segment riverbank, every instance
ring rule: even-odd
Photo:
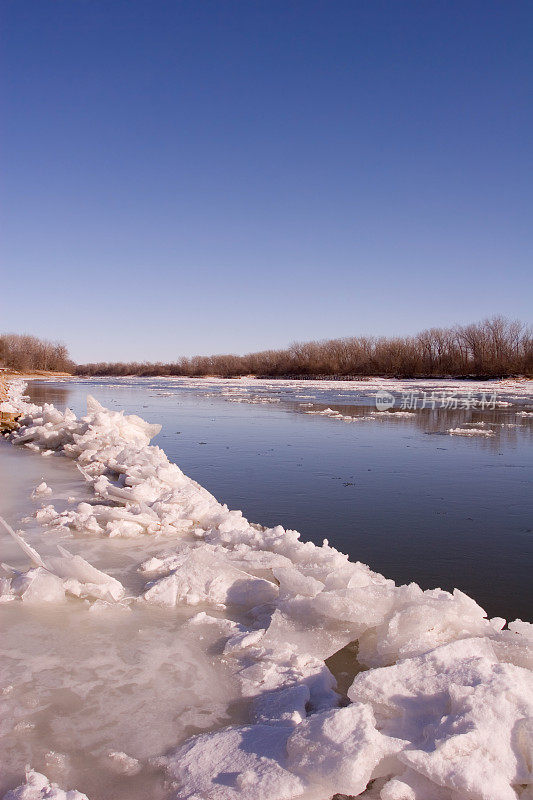
[[[80,466],[87,499],[49,503],[46,485],[40,491],[45,507],[35,513],[34,524],[53,534],[98,544],[100,553],[110,547],[115,557],[113,578],[128,589],[119,599],[105,596],[105,605],[119,613],[159,608],[160,619],[173,619],[189,607],[201,613],[189,617],[195,637],[215,636],[217,652],[239,685],[247,721],[178,742],[176,750],[149,764],[146,756],[137,757],[139,782],[155,767],[176,785],[164,796],[191,798],[324,798],[338,792],[382,799],[438,796],[450,800],[517,798],[519,784],[527,785],[528,728],[517,738],[515,732],[526,712],[531,714],[531,626],[518,622],[504,629],[504,619],[489,621],[481,608],[460,592],[423,591],[415,585],[398,586],[363,565],[352,562],[328,545],[300,541],[297,532],[251,524],[237,511],[230,511],[149,443],[158,426],[90,403],[87,418],[25,404],[16,397],[25,425],[14,438],[30,457],[65,455]],[[76,585],[65,571],[72,567],[66,555],[60,563],[56,561],[28,568],[3,591],[7,607],[24,609],[52,602],[77,614],[100,603],[89,584],[90,562],[77,566]],[[352,673],[367,667],[350,682],[346,697],[336,693],[333,655],[342,651]],[[137,583],[131,583],[125,568],[126,544],[129,565],[135,549],[142,562]],[[54,587],[54,598],[39,596],[35,579]],[[466,751],[460,730],[466,725],[470,744]],[[102,563],[97,585],[107,585]]]
[[[42,380],[47,379],[57,379],[74,377],[72,373],[59,371],[41,370],[36,370],[25,372],[19,372],[15,370],[7,369],[0,372],[0,377],[4,378],[7,380],[21,380],[26,381],[40,379]]]
[[[533,380],[533,375],[527,375],[510,373],[506,374],[469,373],[453,375],[447,374],[419,374],[415,373],[407,374],[349,374],[329,373],[307,374],[297,373],[275,374],[238,374],[234,375],[218,374],[181,374],[146,370],[132,373],[102,371],[102,372],[74,372],[72,377],[87,378],[150,378],[206,380],[214,379],[239,381],[250,379],[256,380],[303,381],[367,382],[374,380],[422,380],[433,381],[437,380],[454,381],[484,381],[482,382],[509,380],[521,382]]]

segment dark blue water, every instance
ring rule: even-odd
[[[33,382],[28,390],[34,402],[49,402],[84,413],[87,392],[112,409],[124,409],[164,426],[155,441],[181,468],[231,508],[240,508],[251,521],[298,529],[304,538],[319,543],[325,538],[337,548],[400,583],[415,581],[425,588],[461,589],[473,597],[492,615],[531,620],[533,545],[533,417],[519,417],[516,412],[531,407],[525,397],[518,406],[492,410],[420,410],[410,419],[384,417],[347,423],[317,415],[307,415],[300,403],[313,402],[316,410],[328,406],[350,416],[372,415],[374,408],[367,395],[328,392],[327,397],[307,389],[280,390],[265,388],[264,397],[281,397],[279,404],[234,403],[216,387],[182,389],[169,382],[138,379],[125,382],[110,380],[51,383]],[[496,433],[492,438],[449,436],[446,430],[482,420]]]

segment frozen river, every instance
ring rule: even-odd
[[[46,562],[61,544],[122,584],[126,597],[116,606],[67,596],[63,603],[21,603],[6,595],[1,605],[0,794],[19,783],[26,763],[63,787],[77,787],[93,800],[155,800],[198,796],[182,786],[206,786],[204,798],[255,797],[256,761],[272,764],[281,794],[272,793],[269,775],[264,796],[325,800],[327,794],[312,787],[300,794],[302,769],[297,760],[279,777],[283,757],[269,744],[253,738],[261,725],[251,726],[251,741],[235,747],[245,766],[232,772],[223,764],[210,784],[213,755],[229,745],[217,743],[194,779],[196,755],[185,771],[180,759],[163,764],[160,757],[196,735],[271,717],[277,710],[253,711],[250,698],[266,689],[282,686],[293,669],[312,687],[289,723],[335,704],[328,684],[313,688],[322,660],[377,623],[357,621],[375,612],[365,588],[353,620],[341,604],[321,607],[330,620],[316,637],[314,610],[300,631],[298,621],[308,597],[331,581],[331,603],[345,578],[320,562],[304,566],[308,555],[279,540],[303,573],[276,567],[274,584],[268,559],[289,557],[260,550],[256,565],[235,582],[253,588],[249,603],[245,592],[223,603],[188,586],[196,565],[220,579],[210,560],[221,547],[166,535],[106,538],[41,524],[34,514],[51,503],[58,515],[80,502],[95,503],[92,489],[73,461],[46,450],[47,457],[0,439],[0,512]],[[329,544],[400,584],[415,581],[424,588],[462,589],[494,616],[531,620],[533,397],[525,383],[500,387],[495,401],[490,386],[443,384],[387,384],[389,409],[377,411],[375,397],[382,384],[143,379],[32,382],[27,389],[33,402],[85,414],[87,393],[112,410],[124,409],[163,426],[153,443],[215,497],[253,521],[300,530],[303,540]],[[162,583],[181,570],[180,552],[197,559],[184,567],[185,602],[138,602],[149,595],[139,564],[176,549]],[[413,654],[425,652],[434,634],[439,643],[468,634],[493,636],[486,621],[465,609],[465,634],[452,608],[439,633],[439,611]],[[239,654],[240,638],[266,624],[271,655],[232,661],[220,636],[237,632],[235,651]],[[350,649],[327,663],[344,694],[360,667]],[[28,569],[28,556],[2,531],[0,560],[23,572]],[[391,656],[374,656],[372,633],[365,643],[372,667],[392,663],[399,656],[392,636]],[[526,665],[522,643],[509,656],[504,632],[499,654],[504,662]],[[356,568],[344,603],[348,606],[368,578]],[[394,591],[378,576],[367,592],[376,591],[376,608]],[[300,661],[283,648],[289,643],[317,658]],[[408,408],[408,396],[424,394],[431,407]],[[424,627],[435,601],[429,598],[420,618]],[[279,586],[280,600],[271,622],[273,594]],[[47,484],[42,494],[31,495],[41,481]],[[233,552],[233,565],[244,566]],[[168,775],[179,778],[174,789]],[[422,602],[415,591],[410,602]]]

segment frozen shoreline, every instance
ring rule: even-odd
[[[13,439],[45,455],[60,452],[77,461],[94,499],[60,513],[47,506],[36,516],[50,528],[103,538],[164,536],[174,538],[174,551],[147,561],[140,567],[147,584],[137,596],[126,601],[108,575],[95,576],[89,563],[73,565],[68,556],[31,568],[4,585],[3,597],[6,602],[65,602],[65,596],[86,598],[90,603],[153,604],[168,609],[191,605],[202,608],[193,623],[200,634],[215,630],[244,697],[251,698],[251,724],[197,736],[157,760],[175,786],[169,789],[169,797],[186,798],[322,799],[337,792],[391,800],[501,800],[531,797],[532,778],[528,764],[533,708],[531,673],[533,658],[532,626],[519,622],[502,632],[503,620],[487,621],[481,608],[460,592],[425,591],[414,585],[400,587],[329,547],[300,542],[295,532],[252,525],[238,512],[228,510],[148,443],[158,428],[90,403],[88,416],[82,419],[47,406],[42,409],[22,403],[20,383],[12,400],[26,416],[25,426]],[[351,704],[341,708],[333,677],[323,661],[356,639],[359,643],[358,661],[370,669],[357,675],[348,692]],[[12,797],[39,798],[47,795],[18,793]],[[506,386],[505,391],[519,392],[519,386]],[[500,735],[492,740],[495,725]]]

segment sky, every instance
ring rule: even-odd
[[[0,146],[2,219],[0,329],[65,341],[75,361],[126,360],[172,361],[182,355],[253,351],[286,346],[291,342],[364,334],[404,335],[429,327],[472,322],[498,313],[530,323],[532,302],[533,4],[514,0],[349,0],[2,0],[0,27],[2,120]]]

